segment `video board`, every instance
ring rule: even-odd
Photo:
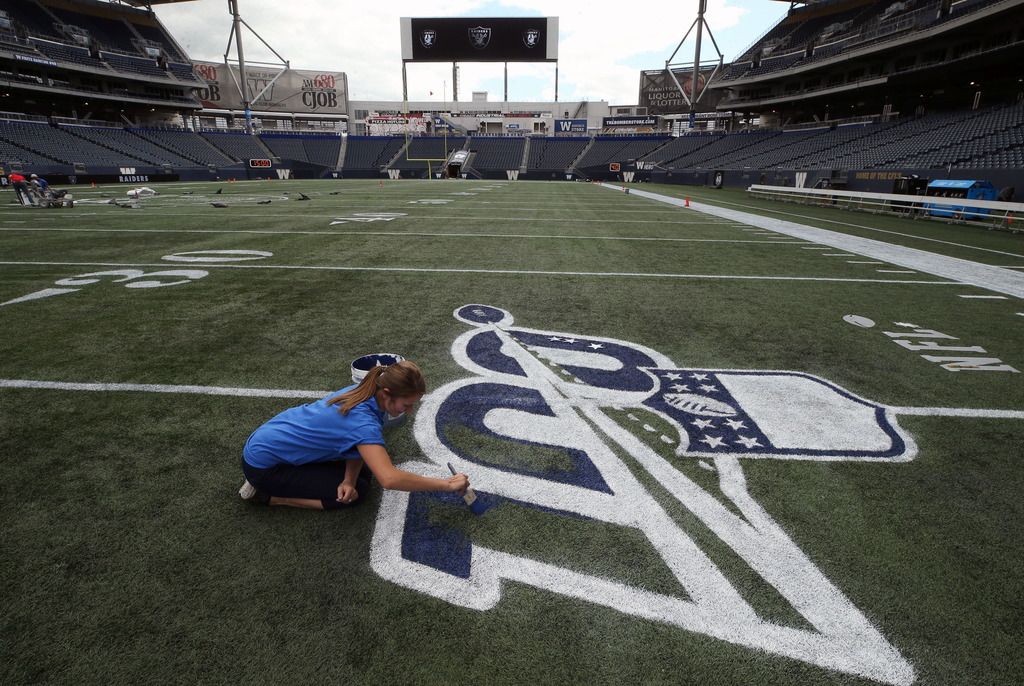
[[[422,62],[537,62],[557,60],[558,35],[558,17],[502,18],[418,18],[402,17],[401,24],[403,61]]]

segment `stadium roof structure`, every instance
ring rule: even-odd
[[[130,5],[136,7],[148,7],[152,5],[158,5],[185,2],[191,2],[195,0],[111,0],[112,2]]]

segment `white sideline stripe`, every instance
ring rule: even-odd
[[[332,391],[325,391],[219,387],[212,386],[115,383],[77,383],[42,381],[15,379],[0,379],[0,388],[22,388],[56,390],[103,392],[137,392],[216,395],[243,397],[284,398],[321,398]]]
[[[332,391],[326,390],[301,390],[182,385],[124,383],[93,383],[45,381],[21,379],[0,379],[0,388],[15,388],[49,390],[98,392],[137,392],[271,398],[323,398]],[[1014,410],[926,407],[888,407],[897,414],[924,416],[942,416],[1011,419],[1024,419],[1024,411]]]
[[[830,256],[849,257],[853,257],[857,256],[857,255],[846,253],[822,253],[823,256]]]
[[[923,281],[891,279],[743,275],[697,274],[621,272],[552,271],[544,270],[512,270],[465,268],[368,267],[279,265],[205,264],[197,261],[193,266],[209,269],[255,269],[278,270],[342,271],[351,272],[452,273],[570,276],[595,277],[619,277],[730,280],[800,281],[926,285],[964,285],[955,281]],[[0,261],[0,265],[51,266],[152,267],[166,267],[167,263],[60,262],[24,261]]]
[[[848,259],[847,263],[852,264],[860,264],[875,265],[884,264],[884,262],[874,261],[849,261]]]
[[[897,270],[877,269],[876,272],[881,273],[906,274],[912,274],[917,272],[910,270]]]
[[[919,249],[885,243],[881,241],[846,234],[787,221],[729,209],[724,207],[691,201],[691,207],[700,212],[774,230],[778,232],[884,261],[891,264],[949,279],[953,279],[987,290],[1024,299],[1024,274],[963,259],[945,256]],[[679,206],[682,202],[671,197],[634,189],[632,194]],[[612,184],[601,184],[603,188],[616,189]]]
[[[252,234],[275,235],[374,236],[468,237],[496,238],[613,240],[632,241],[698,242],[768,244],[781,242],[760,240],[647,237],[630,237],[587,235],[527,234],[431,232],[398,231],[388,232],[350,231],[292,231],[181,229],[96,229],[45,227],[37,228],[0,228],[0,232],[75,232],[90,233],[94,232],[133,233],[187,233],[210,234]]]
[[[769,209],[745,204],[719,200],[718,204],[723,206],[727,205],[737,207],[743,207],[771,214],[797,217],[877,232],[906,237],[924,241],[940,243],[953,246],[1016,257],[1024,257],[1024,255],[980,247],[900,232],[835,220],[773,209]],[[675,200],[669,196],[663,196],[671,200]],[[644,193],[638,190],[637,194]]]
[[[990,295],[959,295],[958,297],[966,299],[982,299],[1003,300],[1007,300],[1006,296]]]

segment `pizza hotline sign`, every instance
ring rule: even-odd
[[[347,75],[341,72],[296,70],[292,69],[279,70],[260,68],[246,68],[246,85],[252,110],[270,112],[341,115],[348,114]],[[244,107],[236,85],[239,79],[238,69],[235,65],[207,62],[194,62],[194,73],[206,85],[199,89],[197,95],[205,108],[242,111]]]

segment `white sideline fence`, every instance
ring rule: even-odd
[[[913,216],[931,216],[932,211],[947,208],[952,212],[952,216],[934,218],[950,221],[967,221],[1019,231],[1024,229],[1024,203],[973,199],[886,193],[878,193],[764,185],[755,184],[748,187],[747,192],[756,197],[857,210],[898,213]]]

